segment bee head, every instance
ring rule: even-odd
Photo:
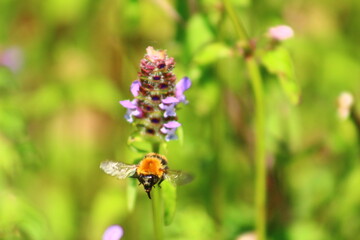
[[[149,199],[151,199],[150,193],[154,185],[160,181],[159,177],[155,175],[139,175],[138,177],[139,183],[143,185],[145,190],[148,195]]]

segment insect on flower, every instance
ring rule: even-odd
[[[169,181],[175,185],[183,185],[189,183],[193,179],[192,175],[181,171],[175,170],[170,170],[167,165],[167,160],[165,156],[155,153],[149,153],[143,158],[139,164],[130,165],[122,162],[107,161],[101,162],[100,168],[106,173],[119,179],[132,178],[137,178],[139,181],[139,185],[143,185],[146,192],[150,200],[151,198],[150,193],[152,189],[157,183],[160,188],[160,184],[165,180]]]

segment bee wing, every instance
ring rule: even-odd
[[[107,174],[117,177],[119,179],[123,179],[131,176],[135,174],[136,172],[137,165],[131,165],[120,162],[106,161],[105,161],[100,164],[100,168]]]
[[[183,185],[188,183],[192,181],[194,177],[190,174],[182,171],[174,170],[168,170],[166,174],[165,175],[165,179],[166,179],[172,183],[172,184],[177,185]]]

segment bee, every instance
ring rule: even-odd
[[[175,185],[182,185],[190,182],[193,177],[189,174],[181,171],[175,170],[170,170],[167,165],[167,160],[165,156],[155,153],[149,153],[143,158],[139,164],[130,165],[122,162],[105,161],[100,164],[100,168],[106,173],[119,179],[132,178],[137,178],[139,182],[139,185],[143,185],[145,190],[150,200],[151,198],[150,193],[152,189],[157,183],[160,188],[160,184],[165,180],[169,181]]]

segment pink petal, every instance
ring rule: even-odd
[[[102,238],[104,240],[120,240],[123,235],[124,232],[122,228],[118,225],[113,225],[109,227],[105,230],[105,231]]]
[[[120,104],[124,107],[130,109],[136,109],[137,107],[132,101],[128,100],[122,100],[124,101],[119,101]]]
[[[162,100],[162,103],[167,104],[178,103],[179,101],[177,98],[173,97],[169,96],[171,97],[168,97]]]
[[[136,81],[133,81],[131,85],[130,90],[134,97],[138,96],[139,95],[139,91],[141,84],[139,80],[134,80]]]
[[[191,84],[191,80],[187,77],[183,77],[176,85],[177,92],[178,91],[182,90],[181,91],[183,92],[190,88],[192,83]]]
[[[278,25],[280,26],[271,27],[268,31],[269,36],[274,39],[280,41],[288,39],[294,36],[294,32],[292,28],[288,26],[284,25]]]
[[[171,129],[180,127],[181,125],[179,122],[175,121],[171,121],[169,122],[164,124],[163,126],[167,128],[170,128]]]

